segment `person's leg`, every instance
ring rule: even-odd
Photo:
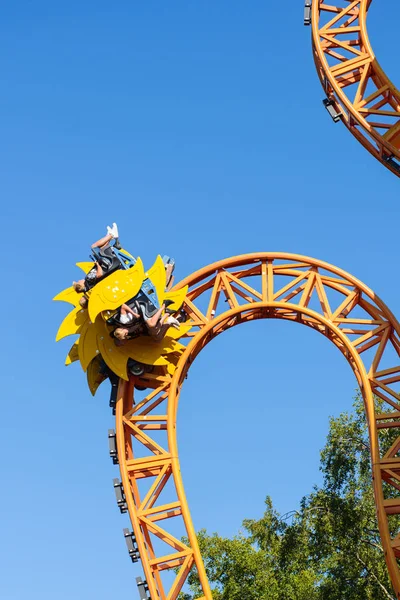
[[[165,308],[164,304],[152,317],[146,320],[145,320],[147,328],[149,329],[149,333],[150,333],[150,329],[154,329],[157,325]]]
[[[178,321],[173,317],[167,313],[162,316],[154,326],[148,329],[149,335],[156,341],[161,341],[166,334],[168,330],[171,326],[175,328],[179,329],[180,325]]]
[[[150,334],[152,338],[156,341],[161,341],[164,337],[171,325],[170,321],[171,317],[167,314],[166,314],[158,321],[157,325]],[[179,328],[179,323],[178,326]]]
[[[157,342],[162,340],[170,326],[171,325],[163,324],[155,328],[154,329],[151,333],[149,331],[151,337]]]
[[[131,314],[133,318],[138,319],[139,319],[141,315],[137,312],[133,310],[132,309],[129,305],[125,304],[124,303],[121,307],[121,315],[123,310],[127,315],[127,313]]]
[[[92,249],[97,248],[102,248],[108,244],[112,239],[114,239],[118,238],[119,234],[118,233],[118,229],[116,223],[113,223],[113,227],[111,227],[107,226],[107,234],[93,244],[91,246]]]
[[[102,248],[108,244],[113,238],[113,235],[109,234],[108,234],[102,238],[91,245],[91,247],[92,249],[97,248]]]
[[[166,290],[169,291],[172,287],[174,282],[174,278],[172,274],[174,269],[175,265],[174,263],[167,263],[166,268],[165,266],[166,274]]]

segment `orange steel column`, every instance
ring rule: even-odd
[[[390,80],[381,67],[376,59],[368,37],[366,22],[368,10],[372,0],[335,0],[329,3],[322,0],[312,0],[312,13],[311,20],[314,58],[318,74],[328,100],[328,108],[336,120],[341,120],[364,147],[397,176],[400,176],[400,92]]]
[[[181,475],[176,435],[176,421],[179,398],[183,383],[196,356],[213,338],[231,327],[262,318],[284,319],[304,324],[327,337],[338,349],[352,368],[364,399],[369,431],[374,489],[378,523],[386,560],[397,598],[400,598],[400,574],[397,561],[400,556],[400,531],[394,531],[390,516],[400,514],[400,325],[386,305],[364,284],[344,271],[326,263],[307,257],[282,253],[258,253],[230,258],[210,265],[188,277],[177,286],[190,285],[185,307],[192,329],[187,335],[187,347],[180,359],[173,377],[148,374],[120,386],[116,415],[118,451],[122,480],[132,523],[139,549],[151,599],[176,600],[194,567],[198,573],[204,600],[212,597],[185,494]],[[396,441],[388,449],[379,434],[389,429],[397,431]],[[148,387],[144,392],[136,392],[137,404],[133,399],[133,385]],[[382,405],[376,410],[374,397],[380,398]]]

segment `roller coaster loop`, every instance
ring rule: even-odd
[[[263,318],[284,319],[305,325],[326,336],[346,359],[356,378],[363,397],[369,429],[373,483],[379,528],[388,568],[396,594],[400,599],[400,574],[397,560],[400,556],[400,532],[395,530],[400,512],[400,396],[398,388],[400,380],[400,325],[388,308],[367,286],[342,270],[321,261],[302,256],[282,253],[259,253],[240,256],[216,262],[196,272],[177,285],[176,289],[189,285],[184,307],[193,327],[187,334],[187,345],[172,376],[147,373],[140,378],[131,376],[129,381],[120,380],[116,413],[116,436],[122,484],[151,599],[176,600],[192,569],[196,568],[203,591],[202,600],[212,597],[186,499],[181,475],[176,434],[176,424],[179,395],[191,364],[199,353],[212,339],[233,326]],[[140,397],[134,401],[134,386],[145,388]],[[352,17],[358,1],[349,6]]]
[[[368,37],[366,22],[368,12],[372,0],[334,0],[333,4],[320,0],[306,0],[305,24],[312,24],[314,58],[319,76],[327,97],[324,103],[334,120],[341,120],[364,147],[396,175],[400,177],[400,92],[389,79],[376,59]]]

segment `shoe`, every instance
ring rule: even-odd
[[[177,329],[179,329],[180,325],[179,321],[174,317],[173,316],[169,316],[165,321],[165,323]]]
[[[115,223],[114,222],[112,227],[107,226],[107,234],[112,236],[113,238],[117,238],[119,237],[117,224]]]

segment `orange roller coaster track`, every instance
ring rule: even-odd
[[[368,10],[372,0],[334,0],[333,4],[320,0],[306,0],[305,23],[312,24],[314,57],[318,73],[327,97],[325,104],[334,120],[342,120],[351,132],[375,157],[395,174],[400,177],[400,93],[384,72],[376,59],[368,37],[366,22]]]
[[[203,591],[203,600],[212,597],[186,499],[181,475],[176,434],[177,408],[182,385],[195,358],[212,339],[233,326],[264,318],[284,319],[305,325],[327,337],[344,356],[354,373],[363,396],[369,428],[373,482],[379,528],[388,567],[396,594],[400,599],[400,574],[397,560],[400,556],[400,532],[394,531],[393,515],[400,515],[400,394],[397,390],[400,380],[400,324],[383,302],[364,284],[342,270],[321,261],[302,256],[282,253],[257,253],[226,259],[206,267],[188,277],[176,287],[189,286],[185,309],[193,326],[187,335],[188,344],[172,377],[148,374],[143,378],[120,383],[116,411],[116,441],[125,502],[130,516],[151,600],[176,600],[192,569],[196,568]],[[148,388],[141,395],[148,394],[134,403],[134,385]],[[380,435],[391,429],[391,446],[385,448]]]

